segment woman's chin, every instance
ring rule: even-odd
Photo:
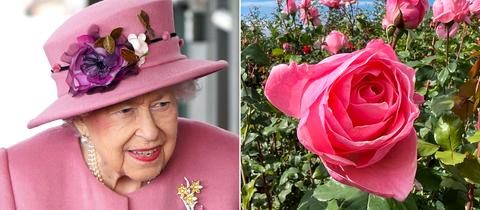
[[[156,159],[156,160],[149,162],[140,161],[136,159],[131,157],[127,158],[130,164],[127,164],[131,167],[129,167],[125,170],[125,174],[129,177],[134,180],[143,181],[148,181],[153,179],[159,175],[164,167],[165,166],[162,155],[161,156]]]

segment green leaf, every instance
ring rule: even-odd
[[[443,196],[443,200],[442,200],[446,210],[461,210],[465,209],[465,204],[467,200],[466,195],[467,194],[461,191],[449,189],[446,189],[446,190]]]
[[[302,61],[302,56],[298,55],[293,55],[290,57],[290,61],[295,61],[297,63],[301,63]]]
[[[326,210],[339,210],[339,207],[336,200],[331,200],[330,202],[329,200]]]
[[[324,202],[319,201],[319,200],[314,197],[313,196],[313,191],[307,191],[305,193],[301,199],[297,208],[297,210],[314,210],[323,209],[327,208],[327,204]],[[335,202],[335,200],[332,200],[332,202]]]
[[[436,76],[438,76],[438,80],[440,83],[440,84],[444,85],[447,79],[448,79],[449,73],[448,69],[447,68],[443,68],[445,69],[442,69],[438,75]]]
[[[473,143],[480,142],[480,131],[476,131],[474,135],[467,138],[467,140],[471,143]]]
[[[272,56],[279,56],[283,54],[283,49],[280,48],[276,48],[272,50]]]
[[[433,144],[422,140],[418,140],[417,143],[417,149],[420,156],[424,157],[432,155],[441,147],[439,145]]]
[[[441,187],[445,188],[449,188],[457,190],[460,190],[464,192],[467,192],[467,189],[464,183],[458,181],[452,178],[446,177],[442,177],[442,182],[440,184]]]
[[[441,114],[451,110],[453,108],[454,104],[454,102],[453,97],[446,95],[441,95],[443,96],[438,96],[434,98],[433,97],[431,108],[434,115],[437,116],[441,115]]]
[[[250,205],[251,197],[252,199],[253,195],[256,191],[255,185],[256,179],[261,175],[257,175],[256,177],[242,187],[242,209],[249,209]]]
[[[437,151],[435,154],[435,158],[439,159],[441,162],[447,165],[455,165],[463,162],[466,156],[465,154],[455,152],[451,151]]]
[[[103,44],[103,48],[105,48],[105,49],[109,54],[113,54],[115,51],[115,40],[109,35],[110,36],[106,36],[104,41]]]
[[[328,201],[334,199],[338,199],[349,200],[360,196],[365,193],[355,188],[350,187],[339,183],[330,179],[325,183],[322,185],[318,185],[315,189],[313,193],[313,197],[314,197],[320,201]]]
[[[433,56],[426,57],[421,60],[421,62],[425,64],[429,64],[439,56],[436,55],[431,55]]]
[[[452,62],[451,64],[450,62],[447,68],[450,73],[454,73],[455,72],[457,68],[457,64],[456,62]]]
[[[466,180],[472,183],[476,184],[480,184],[480,164],[477,158],[471,158],[473,159],[468,158],[467,159],[457,166],[461,175],[466,178]]]
[[[268,65],[268,58],[267,56],[258,44],[250,44],[243,50],[241,54],[243,60],[248,60],[253,62],[254,63],[265,66]]]
[[[246,145],[255,140],[259,135],[260,134],[250,132],[246,135],[248,136],[244,139],[243,137],[242,140],[243,141],[245,142],[242,144]]]
[[[416,172],[415,179],[416,179],[420,182],[422,186],[424,191],[434,191],[439,189],[439,186],[441,182],[441,177],[435,174],[434,174],[432,169],[423,167],[419,167]]]
[[[278,195],[278,197],[281,203],[283,203],[285,201],[287,196],[291,193],[293,184],[291,182],[287,182],[284,186],[284,188]]]
[[[389,210],[390,208],[389,204],[388,204],[387,200],[381,197],[373,195],[374,194],[369,194],[368,202],[367,206],[367,210]]]
[[[298,180],[298,173],[300,172],[299,169],[298,169],[294,167],[291,167],[283,173],[280,179],[280,180],[279,184],[281,185],[285,183],[290,179],[296,180],[297,178]]]
[[[462,121],[455,117],[446,115],[441,117],[437,123],[436,127],[434,131],[434,137],[436,142],[440,145],[442,149],[446,150],[450,150],[452,151],[456,149],[460,145],[463,128]]]
[[[389,204],[391,210],[418,210],[415,199],[413,197],[411,193],[406,199],[405,201],[401,202],[398,201],[393,199],[389,199],[387,200]]]

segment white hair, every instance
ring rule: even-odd
[[[172,86],[174,93],[174,94],[177,99],[177,100],[184,101],[184,102],[189,100],[195,97],[196,93],[200,90],[199,86],[196,80],[188,80],[174,85]]]

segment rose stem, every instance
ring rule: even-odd
[[[465,210],[470,210],[472,209],[474,196],[475,185],[471,184],[468,184],[469,190],[468,188],[467,195],[467,202],[465,208]]]
[[[467,30],[467,26],[465,24],[461,24],[463,25],[463,29],[462,34],[460,45],[458,46],[458,50],[456,56],[456,61],[458,61],[460,55],[464,42]]]
[[[403,29],[401,29],[397,27],[396,28],[394,32],[393,39],[391,45],[394,50],[395,50],[398,40],[400,39],[403,34]]]

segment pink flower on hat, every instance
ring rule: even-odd
[[[419,114],[419,110],[414,101],[414,93],[415,71],[399,61],[391,46],[380,40],[372,40],[365,49],[349,53],[334,55],[314,65],[292,63],[288,65],[283,64],[273,67],[266,83],[265,90],[266,97],[273,105],[286,114],[300,119],[297,131],[298,140],[309,150],[319,156],[332,177],[339,182],[385,197],[392,197],[401,201],[405,199],[413,187],[416,168],[416,133],[412,124]]]
[[[148,45],[146,42],[146,35],[143,33],[142,33],[138,35],[138,37],[134,34],[130,34],[128,37],[128,41],[132,46],[134,49],[135,53],[139,58],[139,62],[138,60],[137,66],[140,67],[145,63],[145,55],[147,55],[149,50]]]
[[[346,45],[348,41],[346,36],[342,33],[338,31],[334,30],[330,32],[330,33],[325,39],[325,45],[322,45],[322,48],[327,50],[328,51],[333,54],[335,54]]]

